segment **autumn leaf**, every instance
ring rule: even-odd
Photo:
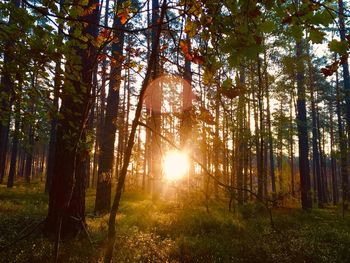
[[[189,50],[189,44],[187,41],[181,40],[179,43],[180,48],[184,54],[186,60],[189,60],[196,64],[200,64],[200,65],[204,63],[204,57],[202,56],[197,52],[191,53]]]
[[[122,25],[124,25],[127,21],[128,20],[130,11],[129,8],[125,8],[119,12],[118,15],[119,18]]]
[[[186,41],[182,40],[181,39],[179,45],[183,53],[185,54],[189,53],[188,44]]]
[[[81,15],[82,16],[87,16],[93,13],[100,4],[99,3],[95,3],[93,4],[87,8],[85,9],[84,10]]]
[[[211,114],[209,110],[204,107],[200,107],[199,110],[200,110],[199,119],[204,122],[210,125],[214,125],[215,123],[213,115]]]
[[[326,68],[321,68],[321,72],[325,75],[324,76],[328,77],[326,76],[331,76],[333,74],[333,70],[332,72],[329,68],[324,67]]]
[[[196,54],[194,54],[192,60],[193,63],[201,65],[204,63],[204,57],[200,55]]]
[[[225,96],[230,99],[234,99],[235,97],[239,96],[240,92],[241,91],[237,88],[231,87],[232,88],[225,89],[221,89],[221,93]]]

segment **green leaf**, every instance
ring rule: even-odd
[[[312,29],[310,30],[310,34],[309,36],[310,40],[314,43],[322,43],[323,39],[324,39],[325,33],[320,31],[316,29]]]
[[[333,40],[329,42],[329,45],[330,51],[335,52],[341,54],[345,54],[347,51],[348,47],[348,43],[345,41],[340,41],[333,39]]]
[[[303,36],[303,32],[302,27],[294,25],[295,26],[291,26],[290,31],[292,36],[293,36],[296,41],[300,41],[301,40]]]
[[[327,26],[333,22],[333,18],[329,12],[332,12],[329,10],[324,10],[320,12],[316,12],[310,19],[310,22],[315,25],[320,25]]]
[[[260,26],[260,30],[265,33],[270,33],[275,29],[275,25],[273,21],[264,21]]]
[[[225,89],[230,89],[232,86],[232,79],[230,78],[228,78],[224,80],[222,84],[222,88]]]

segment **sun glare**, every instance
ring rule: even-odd
[[[189,166],[188,158],[186,154],[178,151],[171,151],[166,154],[164,158],[163,167],[166,179],[171,181],[175,181],[180,179],[185,176],[188,172]]]

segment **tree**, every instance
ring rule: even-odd
[[[106,109],[104,120],[103,128],[101,132],[100,151],[98,169],[98,175],[96,192],[95,213],[104,213],[110,211],[111,193],[111,185],[114,154],[115,135],[116,135],[118,113],[119,93],[121,82],[121,76],[123,57],[124,34],[123,30],[124,26],[118,14],[118,13],[122,11],[122,5],[124,1],[118,1],[116,13],[114,17],[114,22],[113,27],[115,31],[115,35],[117,42],[112,44],[112,51],[114,62],[112,63]]]
[[[304,74],[303,45],[304,45],[301,39],[298,39],[296,45],[296,50],[297,72],[296,81],[297,79],[297,96],[298,94],[297,103],[297,124],[299,144],[299,165],[300,179],[301,201],[303,209],[307,209],[312,208],[311,191],[311,187],[309,170],[309,166],[308,151],[309,153],[308,142],[306,108],[305,102],[306,98],[305,93]]]
[[[11,96],[13,95],[14,76],[13,72],[14,72],[16,63],[13,50],[14,46],[13,43],[9,37],[4,44],[4,59],[3,64],[4,64],[1,81],[2,92],[0,98],[0,116],[1,114],[0,123],[0,182],[2,182],[5,172],[6,159],[8,144],[8,140],[10,120],[11,109],[13,98],[11,100]],[[9,4],[11,9],[8,24],[10,28],[16,26],[15,17],[20,5],[20,0],[12,0]]]
[[[85,199],[84,162],[89,155],[89,151],[86,141],[86,128],[91,102],[92,75],[96,56],[96,47],[90,42],[86,42],[83,37],[89,39],[97,37],[98,5],[99,2],[95,0],[90,0],[83,7],[78,18],[88,23],[86,27],[82,27],[82,22],[74,24],[70,31],[71,35],[81,31],[81,39],[70,39],[67,43],[70,49],[66,56],[65,75],[61,98],[62,102],[59,115],[59,120],[57,126],[57,135],[55,151],[55,157],[52,182],[49,199],[49,205],[47,221],[47,230],[52,233],[56,233],[66,235],[73,235],[79,232],[85,222]],[[72,6],[71,12],[79,12],[79,6],[80,2],[75,2],[76,6]],[[92,7],[93,11],[84,13],[84,10],[91,10]]]

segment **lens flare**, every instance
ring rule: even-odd
[[[188,158],[186,154],[178,151],[171,151],[166,154],[163,163],[163,167],[165,175],[165,178],[170,181],[176,181],[182,178],[187,175],[189,168],[189,163]]]

